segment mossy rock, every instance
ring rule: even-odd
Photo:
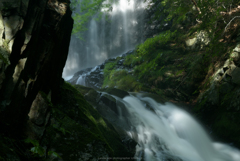
[[[115,96],[120,97],[118,98],[123,98],[130,95],[129,94],[129,93],[125,91],[115,88],[105,88],[107,89],[103,89],[103,91]]]
[[[96,107],[97,105],[97,100],[100,96],[100,92],[99,94],[96,90],[89,87],[87,87],[80,85],[74,85],[74,86],[84,97],[93,107]]]
[[[91,103],[96,103],[96,102],[100,95],[96,90],[92,89],[87,93],[84,95],[86,96],[84,96],[87,101]]]
[[[83,95],[87,94],[91,89],[92,91],[92,88],[80,85],[72,85]]]
[[[46,135],[42,142],[42,146],[47,146],[49,150],[58,153],[63,160],[86,160],[97,159],[101,157],[124,157],[126,156],[131,157],[135,154],[129,152],[124,146],[121,141],[118,134],[115,130],[112,125],[102,118],[96,110],[86,101],[81,93],[75,88],[71,85],[64,82],[60,90],[59,91],[57,100],[54,102],[54,106],[52,109],[52,115],[50,123],[46,130]],[[90,91],[89,88],[84,88],[83,92]]]

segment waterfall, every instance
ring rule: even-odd
[[[101,11],[102,17],[97,21],[98,14],[92,17],[87,26],[88,30],[83,33],[83,40],[78,39],[74,36],[72,36],[69,49],[69,53],[67,61],[63,72],[63,76],[65,79],[69,76],[80,70],[98,65],[102,63],[107,59],[111,57],[115,57],[122,54],[127,51],[134,48],[138,44],[143,42],[144,38],[143,32],[144,30],[144,11],[145,5],[144,0],[116,0],[112,5],[112,12]]]
[[[189,114],[176,106],[176,105],[169,103],[162,104],[157,102],[151,98],[147,97],[143,97],[139,94],[136,96],[126,96],[123,100],[114,96],[118,102],[125,104],[125,107],[121,106],[121,114],[120,112],[118,121],[113,123],[116,126],[123,128],[129,136],[137,142],[135,158],[140,161],[141,159],[147,161],[169,161],[167,160],[176,161],[240,161],[240,152],[239,150],[222,143],[214,143],[199,123]]]

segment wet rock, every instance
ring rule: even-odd
[[[99,101],[100,94],[101,93],[99,93],[93,89],[90,89],[92,90],[88,90],[90,91],[88,92],[84,95],[85,99],[89,102],[90,102],[94,107],[97,102],[98,99]]]
[[[122,69],[130,70],[124,66],[123,63],[125,59],[124,59],[127,55],[135,53],[134,52],[134,50],[131,50],[129,51],[121,56],[120,56],[117,58],[113,58],[107,59],[103,64],[93,67],[95,68],[90,68],[84,69],[74,74],[74,75],[68,82],[72,84],[79,84],[85,86],[90,87],[97,90],[97,89],[101,89],[104,79],[104,70],[103,72],[106,63],[118,61],[115,63],[117,63],[115,67],[117,70]]]
[[[137,144],[137,142],[128,136],[126,134],[125,138],[122,139],[122,141],[125,146],[126,148],[127,146],[127,149],[131,150],[135,150],[135,148]]]
[[[108,88],[104,90],[104,91],[108,93],[116,96],[120,98],[125,98],[123,97],[129,96],[129,93],[125,91],[115,88]]]
[[[93,68],[88,68],[80,71],[74,74],[73,78],[71,78],[68,82],[72,84],[78,84],[89,87],[96,89],[100,89],[103,83],[103,78],[104,80],[103,72],[104,66],[103,64],[98,66],[97,66]]]
[[[118,115],[119,113],[118,109],[117,108],[116,99],[113,97],[107,94],[102,94],[97,102],[100,104],[102,103],[103,104],[107,106],[108,107]]]
[[[86,69],[76,72],[73,77],[69,80],[67,81],[72,84],[77,84],[77,81],[80,75],[82,75],[86,74],[92,70],[92,68],[86,68]]]

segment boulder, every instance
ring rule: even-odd
[[[119,113],[117,106],[116,99],[110,95],[106,94],[102,94],[97,102],[100,104],[103,104],[107,106],[108,107],[118,115]]]
[[[102,86],[104,77],[103,74],[104,65],[100,65],[93,68],[90,68],[84,69],[74,74],[73,78],[71,78],[68,82],[72,84],[77,84],[89,87],[96,89],[100,89]]]
[[[235,62],[239,61],[240,57],[240,53],[238,52],[233,52],[230,54],[230,58],[232,58],[234,62]]]
[[[226,71],[224,75],[223,75],[221,80],[227,82],[231,82],[235,84],[240,85],[240,68],[234,65],[235,64],[231,64],[222,69],[225,71]]]
[[[115,88],[107,88],[103,90],[108,93],[116,96],[120,98],[125,98],[123,97],[129,96],[129,93],[125,91]]]
[[[187,49],[192,50],[200,50],[204,48],[204,46],[208,45],[210,41],[208,34],[206,31],[201,31],[197,33],[194,38],[193,38],[186,40],[186,43],[185,41]]]
[[[232,82],[238,85],[240,85],[240,68],[238,67],[233,68],[235,69],[230,69],[232,70],[228,72],[232,78]]]
[[[61,156],[62,160],[99,160],[99,158],[114,157],[126,157],[126,156],[130,157],[134,156],[135,149],[128,149],[122,141],[114,127],[105,119],[85,100],[83,96],[79,91],[80,87],[84,88],[81,91],[87,95],[91,93],[95,93],[93,89],[88,90],[88,87],[78,86],[78,90],[69,84],[64,82],[59,92],[58,99],[55,106],[51,108],[52,112],[51,118],[49,122],[49,125],[46,129],[45,134],[41,141],[43,146],[46,146],[49,151],[53,151],[57,153]],[[103,94],[102,98],[101,98],[104,103],[109,104],[103,99],[112,98]],[[103,112],[109,114],[104,108]],[[111,116],[115,116],[113,111]]]
[[[234,52],[238,52],[239,54],[240,50],[240,44],[237,44],[235,48],[233,50]]]

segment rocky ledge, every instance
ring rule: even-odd
[[[90,87],[94,89],[101,89],[104,79],[104,68],[106,64],[110,62],[114,62],[118,59],[116,66],[117,69],[124,69],[126,68],[123,64],[124,61],[126,56],[131,54],[135,51],[131,50],[126,53],[116,58],[111,58],[106,60],[103,64],[96,66],[92,68],[82,69],[84,70],[79,71],[76,73],[74,75],[68,82],[74,85],[75,84],[84,85],[82,86]],[[127,70],[130,70],[130,68],[127,68]]]

